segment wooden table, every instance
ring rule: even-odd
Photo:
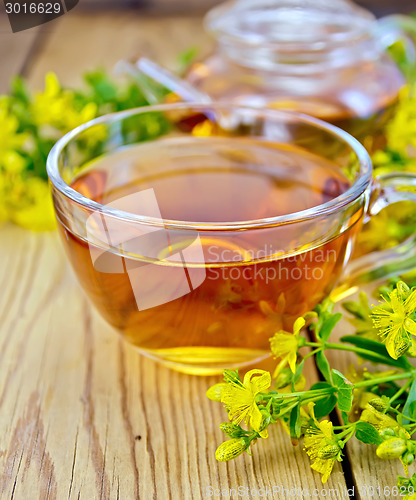
[[[137,354],[133,348],[125,344],[91,307],[69,268],[56,233],[35,234],[7,224],[0,231],[0,416],[1,498],[28,499],[162,499],[182,500],[206,498],[213,489],[250,488],[253,492],[241,498],[256,498],[254,490],[272,487],[322,489],[320,477],[309,468],[309,460],[299,447],[293,448],[283,429],[275,425],[269,439],[257,444],[252,457],[243,456],[231,463],[217,463],[213,455],[223,437],[218,425],[227,418],[220,404],[212,403],[205,397],[206,388],[219,379],[190,377],[170,371]],[[103,65],[110,69],[118,59],[140,52],[172,66],[177,54],[193,44],[207,50],[211,43],[203,32],[200,17],[141,17],[133,12],[85,13],[75,10],[63,17],[38,29],[12,34],[5,18],[0,19],[0,83],[3,92],[12,73],[23,72],[33,88],[42,88],[45,71],[54,70],[65,85],[78,84],[81,71]],[[375,449],[358,444],[348,448],[343,470],[339,464],[325,487],[327,498],[349,498],[345,490],[355,487],[355,498],[370,498],[356,491],[365,485],[393,487],[400,469],[394,464],[373,460]],[[318,379],[314,367],[309,365],[308,380]],[[294,498],[289,493],[281,492],[272,498]],[[339,366],[345,366],[347,359],[339,359]]]

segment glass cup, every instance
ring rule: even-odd
[[[173,104],[134,109],[100,117],[68,133],[52,148],[47,166],[52,188],[55,211],[66,252],[84,290],[103,317],[144,354],[182,372],[205,375],[221,372],[225,368],[248,366],[269,356],[269,338],[280,328],[290,332],[296,318],[311,309],[326,296],[343,296],[360,283],[412,268],[416,262],[413,237],[395,248],[350,261],[356,234],[371,216],[393,202],[416,199],[411,187],[416,185],[416,176],[401,173],[373,180],[371,161],[363,146],[347,133],[317,119],[293,112],[218,104]]]

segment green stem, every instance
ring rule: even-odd
[[[390,400],[390,406],[393,401],[394,401],[402,394],[406,391],[411,384],[412,384],[413,380],[410,380],[406,382],[399,390]]]
[[[403,413],[398,410],[394,408],[390,408],[389,411],[391,411],[395,412],[395,413],[400,415],[405,418],[405,419],[410,421],[415,422],[414,426],[415,424],[416,426],[416,420],[408,416],[404,415],[403,414]]]
[[[363,355],[371,355],[371,357],[375,359],[375,358],[379,359],[380,363],[385,363],[386,359],[385,357],[373,351],[353,346],[341,344],[330,343],[326,343],[325,348],[332,350],[340,350],[344,351],[353,352],[358,355],[362,354]]]
[[[301,347],[305,346],[310,347],[322,347],[322,348],[324,347],[323,343],[311,342],[305,342]]]
[[[352,437],[355,431],[355,426],[354,426],[349,433],[349,435],[342,441],[344,445],[345,445],[348,440]]]
[[[313,347],[320,347],[324,349],[335,350],[339,350],[343,351],[352,352],[358,355],[362,354],[364,356],[370,356],[374,359],[378,359],[380,363],[385,364],[386,358],[383,356],[375,352],[370,350],[344,344],[333,343],[329,343],[305,342],[304,346]]]
[[[398,380],[404,379],[412,377],[412,379],[415,375],[415,371],[411,370],[413,371],[408,372],[400,373],[385,377],[371,379],[362,381],[355,384],[354,383],[355,388],[366,387],[380,384],[393,381]]]
[[[409,431],[410,435],[413,435],[414,431],[415,433],[416,427],[416,423],[412,423],[414,424],[410,424],[403,426]],[[408,416],[407,419],[409,420]]]
[[[322,351],[323,350],[323,346],[321,346],[321,347],[314,350],[309,353],[305,356],[304,357],[303,359],[305,360],[314,355],[318,352]]]
[[[350,432],[355,430],[355,424],[351,424],[349,425],[348,425],[346,430],[343,432],[337,435],[337,439],[341,439],[349,434],[350,434],[352,433]]]
[[[306,395],[309,398],[319,396],[321,395],[324,396],[331,394],[336,391],[336,388],[331,388],[325,389],[321,389],[298,392],[270,394],[264,394],[262,399],[267,400],[268,398],[279,399],[298,397],[301,398]]]
[[[288,407],[283,411],[278,414],[275,418],[279,419],[284,415],[290,411],[297,406],[298,402],[296,402],[296,403]]]
[[[302,406],[306,405],[310,402],[314,402],[314,403],[318,401],[327,397],[327,395],[325,394],[320,397],[315,396],[311,398],[304,398],[306,399],[302,401]]]

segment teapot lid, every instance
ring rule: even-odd
[[[227,2],[211,10],[206,17],[206,28],[216,36],[220,42],[230,42],[248,46],[265,46],[278,43],[284,45],[293,50],[299,45],[303,46],[308,45],[310,49],[322,49],[329,44],[333,45],[341,44],[367,36],[375,21],[375,15],[348,0],[237,0],[231,2]]]

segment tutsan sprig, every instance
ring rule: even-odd
[[[215,385],[207,391],[208,398],[223,404],[231,422],[221,424],[220,428],[230,439],[219,446],[215,455],[220,462],[230,460],[250,450],[250,446],[259,439],[268,437],[268,426],[279,423],[283,425],[295,444],[303,437],[303,447],[310,459],[312,469],[321,474],[323,483],[328,480],[335,463],[343,460],[345,446],[351,438],[376,447],[375,455],[382,460],[400,460],[407,476],[409,466],[413,464],[416,456],[416,441],[412,437],[416,430],[416,369],[409,360],[413,355],[413,337],[416,333],[416,290],[400,280],[394,280],[379,290],[379,304],[371,307],[365,294],[360,294],[359,301],[345,303],[343,308],[352,315],[351,322],[356,328],[356,334],[342,337],[339,342],[332,342],[331,335],[343,314],[334,312],[334,304],[327,299],[314,310],[295,320],[292,332],[278,331],[270,340],[272,356],[277,359],[277,367],[273,374],[263,370],[249,370],[241,381],[238,371],[224,371],[224,382]],[[345,374],[332,367],[327,352],[337,350],[354,353],[359,361],[360,368],[351,369]],[[305,389],[304,364],[307,357],[313,358],[323,380]],[[343,425],[334,426],[328,417],[335,408],[343,420]],[[406,483],[410,492],[416,476],[398,478],[399,484]],[[306,325],[313,334],[312,341],[302,330]],[[362,361],[370,362],[371,369],[363,368]],[[404,338],[405,344],[399,344]]]

